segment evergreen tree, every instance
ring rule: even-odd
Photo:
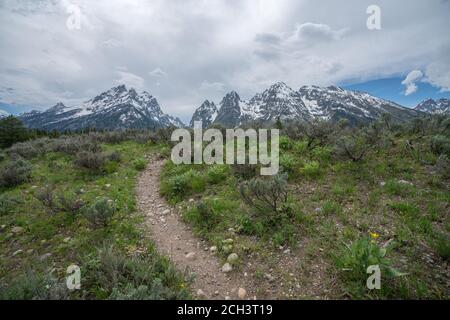
[[[24,141],[28,139],[30,135],[27,128],[23,124],[21,120],[13,116],[9,116],[0,120],[0,149],[7,148],[18,142]]]

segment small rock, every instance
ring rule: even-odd
[[[219,294],[219,291],[215,291],[214,294],[216,296],[220,295]]]
[[[225,296],[225,300],[230,300],[231,298],[229,296]]]
[[[222,272],[227,273],[231,272],[233,270],[232,265],[227,262],[228,263],[225,263],[222,267]]]
[[[21,227],[17,226],[15,228],[14,226],[11,230],[12,233],[15,234],[19,234],[23,232],[25,230]]]
[[[6,224],[5,226],[4,224],[0,226],[0,230],[4,230],[6,228]]]
[[[189,201],[191,203],[195,201],[193,198],[190,198]]]
[[[413,186],[413,183],[410,182],[405,180],[398,180],[398,183],[404,184],[408,185]]]
[[[287,249],[282,252],[285,254],[290,254],[290,249]]]
[[[105,186],[106,188],[110,188],[111,186],[111,184],[106,184]]]
[[[231,264],[233,264],[237,262],[239,258],[237,254],[235,253],[231,253],[227,258],[227,262]]]
[[[322,208],[318,207],[316,209],[315,207],[315,212],[321,212],[322,210]]]
[[[383,187],[387,184],[386,183],[385,181],[381,181],[380,184],[381,187]]]
[[[224,251],[226,253],[230,252],[232,250],[233,246],[231,245],[226,245],[222,247],[222,251]]]
[[[227,244],[231,244],[235,241],[233,239],[229,238],[230,239],[223,240],[222,243]]]
[[[71,237],[67,237],[63,239],[64,244],[65,243],[68,243],[71,239]]]
[[[247,294],[246,290],[243,288],[239,288],[238,291],[238,297],[241,299],[245,299],[245,298]]]
[[[189,260],[195,260],[195,254],[196,256],[195,252],[189,252],[189,253],[185,255],[185,258]]]
[[[52,253],[47,253],[45,254],[44,254],[41,256],[39,258],[40,261],[43,261],[47,259],[52,256]]]
[[[206,295],[202,289],[198,289],[197,292],[197,296],[200,298],[206,298]]]
[[[171,210],[167,209],[163,211],[162,214],[165,215],[169,214],[171,212],[169,211]]]
[[[217,246],[211,246],[209,249],[211,253],[215,253],[217,250]]]

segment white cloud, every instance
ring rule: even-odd
[[[117,84],[124,84],[128,87],[132,87],[138,90],[144,90],[145,88],[145,79],[131,72],[118,70],[116,74],[120,77],[114,81]]]
[[[428,65],[425,70],[426,77],[424,81],[429,83],[436,87],[440,88],[442,92],[446,92],[450,91],[450,43],[441,50],[437,51],[435,55],[431,58],[432,60]]]
[[[318,42],[327,41],[340,40],[345,32],[345,29],[339,30],[334,30],[328,25],[320,23],[314,23],[308,22],[296,26],[296,30],[290,39],[294,41],[305,42],[311,45]]]
[[[423,75],[422,71],[418,70],[412,70],[401,83],[406,87],[404,93],[405,96],[407,96],[414,93],[418,90],[418,87],[416,83],[422,79],[424,75]]]
[[[149,72],[149,76],[150,75],[157,78],[165,78],[167,75],[163,70],[157,67],[153,71]]]

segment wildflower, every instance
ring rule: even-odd
[[[375,240],[379,238],[380,235],[376,233],[368,232],[370,233],[370,237]]]

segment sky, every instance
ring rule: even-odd
[[[450,0],[341,0],[141,0],[0,0],[0,108],[12,113],[18,113],[33,109],[45,109],[61,101],[70,106],[77,105],[118,84],[125,84],[138,90],[146,90],[157,98],[164,112],[177,116],[187,123],[195,108],[206,99],[219,102],[228,91],[235,90],[245,100],[278,81],[283,81],[294,89],[304,85],[339,85],[349,89],[361,90],[412,107],[425,98],[450,97]],[[379,19],[372,7],[379,10]]]

